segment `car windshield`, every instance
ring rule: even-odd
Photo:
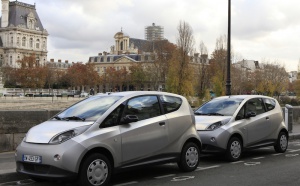
[[[214,99],[201,106],[200,108],[195,111],[195,115],[208,115],[227,116],[232,116],[243,100],[244,99],[230,98],[225,98],[221,99]]]
[[[59,120],[79,120],[83,121],[88,120],[96,120],[105,112],[116,102],[122,97],[119,96],[93,96],[78,103],[70,107],[58,115],[54,117],[54,119]]]

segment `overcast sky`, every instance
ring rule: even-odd
[[[19,0],[19,1],[30,4],[36,3],[36,8],[43,25],[47,30],[49,34],[48,41],[48,61],[52,58],[77,62],[78,61],[87,62],[90,56],[96,56],[99,52],[110,51],[110,46],[114,45],[114,34],[120,31],[122,26],[123,31],[133,38],[144,39],[145,35],[144,32],[145,26],[149,26],[153,23],[164,27],[164,37],[175,44],[177,35],[177,27],[180,21],[186,21],[192,27],[195,40],[195,47],[198,51],[200,41],[204,42],[208,49],[209,55],[213,52],[216,43],[216,39],[223,35],[227,35],[228,5],[228,0]],[[240,59],[276,62],[284,63],[287,71],[297,70],[300,57],[300,0],[231,0],[231,43],[234,51]]]

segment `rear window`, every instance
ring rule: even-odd
[[[274,109],[276,105],[276,101],[272,99],[265,98],[264,101],[268,112],[269,111]]]
[[[178,97],[170,96],[160,96],[161,103],[162,103],[165,114],[172,112],[173,112],[179,109],[182,104],[182,99]]]

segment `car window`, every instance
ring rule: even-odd
[[[129,100],[126,107],[124,115],[136,115],[140,121],[141,120],[147,119],[161,115],[161,112],[157,96],[139,96],[141,97],[136,97]]]
[[[119,124],[124,107],[124,104],[122,104],[119,106],[113,111],[109,114],[101,124],[100,127],[103,128],[115,126]]]
[[[261,98],[256,98],[252,99],[251,98],[248,102],[247,100],[246,107],[246,113],[251,112],[257,113],[255,114],[257,115],[261,114],[265,112],[266,112],[265,109],[263,102]]]
[[[173,112],[179,109],[182,103],[182,99],[178,97],[170,96],[160,96],[161,103],[162,103],[165,114],[172,112]]]
[[[267,111],[273,110],[275,108],[276,102],[276,101],[272,99],[264,98],[265,106],[266,104]]]
[[[236,120],[240,120],[245,118],[245,106],[243,106],[239,111],[236,117]]]

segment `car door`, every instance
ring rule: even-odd
[[[269,136],[270,124],[270,119],[267,113],[266,112],[264,104],[262,98],[255,98],[247,101],[246,106],[246,114],[250,112],[255,112],[256,116],[248,118],[246,127],[248,132],[248,145],[255,145],[262,142],[267,139],[268,134]]]
[[[123,165],[128,165],[132,163],[137,163],[145,158],[150,158],[161,153],[168,143],[168,122],[166,118],[162,113],[158,100],[157,96],[153,95],[146,95],[133,98],[128,101],[123,114],[123,117],[127,115],[134,115],[138,117],[138,121],[127,124],[120,125],[121,136],[122,140],[122,155]]]

